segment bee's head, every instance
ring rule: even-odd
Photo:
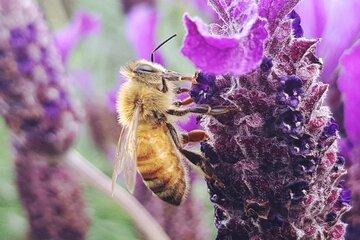
[[[151,85],[157,85],[162,84],[162,77],[164,72],[166,72],[166,69],[160,65],[155,63],[150,62],[145,60],[139,60],[131,63],[121,70],[121,73],[131,81],[137,81],[145,83]]]

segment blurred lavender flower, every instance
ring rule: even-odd
[[[85,100],[84,107],[86,112],[87,120],[91,135],[96,147],[106,155],[108,159],[114,160],[115,156],[115,147],[119,137],[121,128],[118,123],[117,120],[116,112],[111,111],[106,104],[105,101],[101,101],[99,97],[94,100],[93,98],[86,98]]]
[[[49,164],[49,157],[24,149],[17,149],[16,158],[17,183],[21,198],[22,203],[27,210],[30,221],[31,228],[30,239],[51,239],[74,240],[85,239],[89,221],[83,211],[85,207],[82,198],[81,188],[71,174],[68,168],[61,163],[55,164]]]
[[[132,8],[137,6],[140,5],[145,4],[150,6],[154,6],[155,4],[155,0],[120,0],[121,4],[123,8],[123,12],[127,14]]]
[[[360,126],[359,121],[360,111],[359,107],[360,101],[360,69],[358,65],[360,61],[360,41],[359,39],[350,50],[344,53],[340,61],[342,67],[339,76],[338,82],[339,88],[342,93],[344,104],[344,124],[346,131],[347,135],[347,139],[351,142],[352,145],[360,146]]]
[[[219,20],[218,17],[218,16],[208,5],[208,0],[188,0],[189,4],[193,5],[199,12],[205,15],[205,17],[206,17],[215,21]]]
[[[342,198],[340,179],[346,172],[343,158],[337,154],[338,126],[332,117],[328,108],[322,103],[328,86],[318,81],[322,65],[314,53],[317,40],[300,38],[299,20],[292,10],[298,1],[273,0],[249,1],[245,0],[229,1],[209,0],[223,21],[223,25],[207,26],[186,16],[185,22],[188,32],[184,42],[183,52],[203,71],[198,75],[197,83],[192,88],[191,94],[197,104],[207,104],[213,107],[230,106],[236,110],[221,116],[203,117],[202,126],[213,136],[210,141],[202,143],[201,149],[213,167],[215,175],[223,184],[213,180],[207,180],[210,194],[215,210],[215,224],[218,230],[217,239],[249,239],[254,240],[277,239],[327,239],[331,240],[344,239],[347,226],[339,219],[349,209],[348,198]],[[248,52],[251,57],[247,58],[240,54],[223,54],[229,51],[237,51],[242,45],[245,49],[239,53]],[[230,37],[234,32],[246,37]],[[223,75],[213,75],[214,71]],[[228,51],[222,51],[224,45]],[[242,75],[255,67],[253,71]],[[256,62],[261,60],[260,67]]]
[[[93,14],[82,11],[78,11],[75,16],[71,23],[66,27],[57,32],[55,38],[57,47],[62,58],[63,62],[67,62],[68,59],[72,51],[81,40],[85,37],[91,34],[95,34],[100,32],[101,28],[101,22],[99,17]]]
[[[137,57],[141,59],[150,59],[151,52],[155,49],[156,45],[156,35],[157,31],[158,15],[156,10],[150,0],[146,2],[141,4],[133,5],[131,9],[126,13],[126,35],[130,43],[131,43],[135,50]],[[160,64],[164,64],[164,61],[160,51],[154,56],[155,62]]]
[[[344,51],[352,46],[355,41],[359,38],[360,30],[360,23],[358,20],[358,14],[360,10],[360,2],[356,0],[339,1],[335,0],[308,0],[306,1],[301,1],[296,9],[303,20],[302,24],[306,36],[318,38],[322,38],[318,48],[318,54],[324,58],[325,65],[322,74],[322,78],[324,81],[329,83],[334,80],[334,71],[339,64],[339,60]],[[347,16],[345,17],[339,18],[339,16]]]
[[[160,201],[143,183],[139,176],[135,194],[136,197],[144,206],[159,223],[163,228],[171,239],[182,240],[206,240],[210,239],[210,232],[205,225],[203,217],[201,213],[203,212],[203,205],[193,194],[189,194],[188,198],[179,206],[176,207]],[[196,180],[194,173],[192,176],[191,185],[195,185]]]
[[[348,234],[348,240],[354,240],[358,239],[360,233],[358,229],[360,228],[360,191],[359,187],[360,177],[360,132],[359,121],[358,119],[360,115],[359,107],[360,101],[360,71],[358,64],[360,61],[360,40],[358,40],[350,50],[345,52],[341,58],[340,63],[342,67],[340,70],[339,77],[337,81],[342,95],[344,106],[344,125],[347,136],[346,150],[348,156],[351,161],[350,174],[349,173],[348,185],[352,192],[353,199],[352,203],[353,207],[348,220],[350,224]]]
[[[75,138],[78,125],[77,111],[64,84],[66,78],[61,60],[45,22],[43,16],[40,12],[38,6],[29,0],[0,0],[0,13],[2,21],[0,23],[0,111],[12,132],[15,153],[18,187],[22,202],[27,211],[30,223],[32,237],[36,239],[85,239],[89,221],[85,211],[80,189],[75,180],[71,178],[67,168],[61,164],[62,157],[72,144]]]

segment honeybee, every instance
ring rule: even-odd
[[[188,189],[188,176],[183,161],[183,156],[202,169],[206,175],[211,177],[210,166],[201,154],[184,149],[182,145],[188,142],[198,142],[204,140],[208,137],[204,131],[198,130],[183,134],[180,138],[174,124],[176,118],[190,113],[207,114],[221,114],[227,112],[226,108],[211,109],[208,105],[203,105],[186,108],[180,107],[192,103],[189,99],[179,102],[174,101],[177,93],[190,91],[186,89],[177,87],[176,82],[183,81],[196,82],[196,76],[188,77],[166,69],[159,64],[145,60],[139,60],[130,63],[121,70],[121,74],[129,80],[124,84],[118,93],[116,109],[119,115],[119,122],[123,127],[119,139],[113,175],[112,187],[114,188],[119,174],[123,172],[125,179],[125,185],[130,192],[134,191],[137,170],[147,187],[161,199],[173,205],[180,205]]]

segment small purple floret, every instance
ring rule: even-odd
[[[303,30],[301,26],[301,19],[297,12],[293,10],[288,16],[291,19],[293,19],[292,28],[293,26],[294,36],[297,38],[303,37]]]

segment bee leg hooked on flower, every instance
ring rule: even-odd
[[[223,188],[224,186],[223,182],[219,179],[218,179],[214,173],[213,168],[206,158],[200,154],[187,150],[182,147],[176,130],[172,124],[167,122],[166,121],[166,125],[169,131],[175,145],[181,154],[187,158],[191,163],[199,167],[205,175],[206,178],[210,181],[215,181],[218,186]]]
[[[194,84],[198,83],[197,82],[197,79],[198,75],[196,72],[194,76],[183,76],[180,74],[172,71],[168,71],[164,73],[163,74],[163,79],[170,81],[188,81]]]
[[[191,97],[187,97],[187,98],[181,101],[177,101],[172,104],[177,107],[188,105],[194,102],[194,101]]]
[[[171,115],[179,116],[183,116],[189,113],[193,113],[209,115],[219,115],[227,113],[232,110],[230,108],[226,107],[212,108],[208,105],[201,105],[186,109],[171,109],[167,110],[167,113]]]

